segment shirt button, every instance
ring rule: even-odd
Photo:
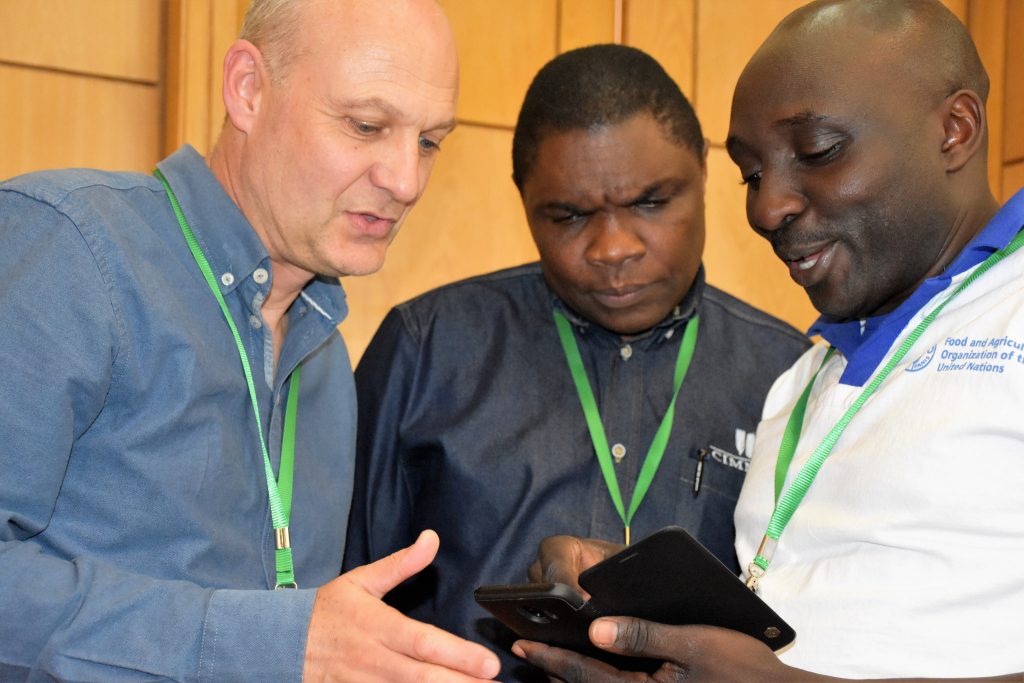
[[[255,315],[250,315],[250,324],[253,329],[260,329],[263,323],[259,316]]]
[[[626,344],[620,348],[620,355],[623,360],[629,360],[631,357],[633,352],[630,344]]]
[[[254,281],[258,284],[263,284],[267,282],[269,278],[269,274],[267,270],[263,268],[258,268],[253,272],[253,277]]]
[[[612,446],[611,451],[616,463],[620,462],[625,457],[626,453],[626,449],[624,445],[620,443],[617,443]]]
[[[232,273],[226,271],[221,277],[221,281],[224,286],[231,286],[234,282],[234,277]]]

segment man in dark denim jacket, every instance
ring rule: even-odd
[[[517,125],[513,147],[514,175],[542,261],[445,286],[394,308],[384,321],[356,370],[359,411],[357,474],[345,565],[354,567],[404,547],[424,528],[437,529],[443,542],[432,571],[392,595],[392,602],[412,616],[502,649],[506,665],[501,677],[528,680],[538,675],[509,654],[510,636],[473,603],[472,589],[481,584],[522,582],[540,539],[558,532],[622,542],[626,520],[635,539],[670,523],[684,526],[731,568],[737,569],[732,518],[765,394],[775,378],[808,347],[802,334],[705,283],[701,257],[704,241],[705,142],[693,110],[675,83],[651,57],[631,47],[607,45],[566,52],[543,68],[529,89]],[[595,433],[589,430],[575,382],[591,386],[606,446],[604,454],[628,510],[654,435],[671,409],[663,458],[634,516],[619,514],[595,454]],[[674,378],[689,337],[696,337],[692,360],[674,401]],[[576,380],[568,367],[566,345],[578,347],[583,367]],[[555,317],[567,322],[560,338]]]

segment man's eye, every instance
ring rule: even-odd
[[[751,190],[758,190],[760,184],[761,176],[761,172],[756,172],[742,177],[741,184],[747,186]]]
[[[842,143],[837,142],[831,146],[800,155],[799,159],[803,162],[813,164],[822,164],[831,161],[842,149]]]
[[[549,216],[553,223],[566,225],[573,224],[582,220],[585,219],[588,214],[580,211],[566,211]]]
[[[637,200],[631,205],[636,208],[647,209],[656,209],[661,207],[668,203],[666,199],[650,197],[646,197]]]
[[[367,136],[372,135],[380,131],[380,127],[364,121],[355,120],[351,120],[351,124],[354,130],[360,134]]]
[[[440,150],[440,143],[423,136],[419,137],[419,144],[422,151],[426,153],[432,153]]]

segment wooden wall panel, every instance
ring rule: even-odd
[[[200,154],[205,154],[214,141],[210,138],[211,79],[213,59],[211,52],[212,33],[210,0],[171,0],[168,5],[168,22],[166,42],[166,58],[164,154],[169,154],[186,142],[194,146]]]
[[[164,153],[169,154],[185,142],[194,146],[200,154],[205,154],[216,140],[222,126],[225,112],[222,95],[222,63],[225,52],[238,35],[247,5],[243,0],[232,2],[225,0],[172,0],[168,4],[168,26],[166,70],[166,120],[164,130]]]
[[[1024,189],[1024,161],[1020,161],[1012,164],[1006,165],[1003,172],[1003,186],[1002,199],[1004,202],[1008,200],[1017,192]]]
[[[1010,0],[1007,9],[1006,34],[1008,38],[1006,42],[1007,52],[1005,78],[1007,86],[1005,104],[1005,120],[1009,124],[1004,128],[1003,147],[1005,161],[1024,160],[1024,0]]]
[[[986,105],[989,134],[989,147],[988,170],[989,182],[996,197],[1000,197],[1003,178],[1002,152],[1003,147],[1005,86],[1004,77],[1006,70],[1006,22],[1007,12],[1005,0],[971,0],[969,7],[969,28],[984,66],[990,77],[990,91]]]
[[[619,3],[615,0],[561,0],[558,20],[558,52],[564,52],[575,48],[593,44],[617,42],[621,40],[621,36],[617,34],[616,10]]]
[[[530,236],[518,193],[511,179],[511,131],[461,125],[446,139],[424,196],[413,210],[389,251],[384,267],[376,275],[344,278],[351,313],[341,327],[354,362],[359,358],[380,322],[390,307],[427,290],[454,280],[537,259],[537,254]]]
[[[697,113],[703,127],[705,135],[713,144],[724,145],[728,129],[733,90],[743,68],[758,47],[784,16],[805,3],[801,0],[745,0],[741,2],[722,2],[718,0],[699,0],[697,26],[698,42],[696,46],[696,87],[694,93]]]
[[[745,208],[745,189],[739,182],[739,173],[724,149],[714,147],[709,150],[706,204],[706,227],[707,233],[704,259],[708,281],[732,294],[789,322],[804,331],[817,316],[804,291],[792,281],[786,268],[773,253],[768,242],[754,233],[747,222]]]
[[[498,126],[514,126],[525,91],[538,69],[556,54],[557,34],[557,0],[519,0],[515,2],[481,2],[477,0],[442,0],[443,5],[452,23],[458,45],[461,75],[460,94],[457,115],[459,120]]]
[[[0,0],[0,61],[10,62],[154,83],[159,80],[161,51],[160,32],[162,4],[159,0]]]
[[[40,169],[82,166],[149,172],[159,157],[160,94],[153,86],[0,65],[0,90],[4,104],[0,111],[0,178]]]
[[[695,0],[624,0],[623,42],[643,50],[659,61],[666,71],[678,84],[689,99],[693,96],[694,71],[695,19]]]

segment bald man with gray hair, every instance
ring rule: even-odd
[[[454,126],[458,68],[451,28],[435,0],[253,0],[241,38],[228,48],[223,64],[224,127],[206,159],[187,145],[159,163],[154,176],[81,169],[30,174],[0,184],[0,359],[6,371],[0,436],[0,680],[103,681],[480,681],[497,675],[498,659],[485,648],[399,614],[381,601],[384,593],[430,564],[440,541],[432,530],[380,561],[340,573],[353,478],[356,397],[347,351],[337,327],[348,311],[339,277],[375,272],[402,222],[423,192],[441,142]]]

